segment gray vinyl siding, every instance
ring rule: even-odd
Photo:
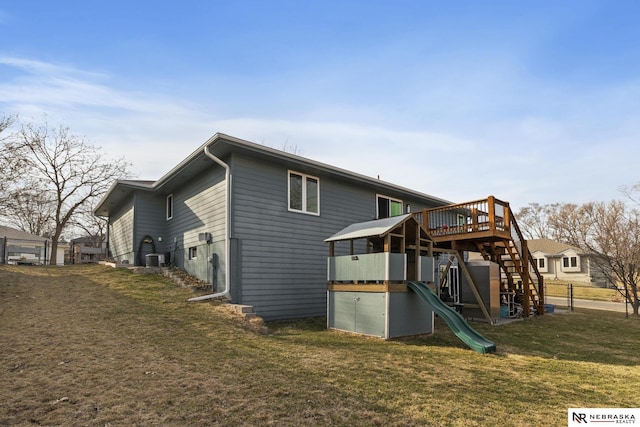
[[[134,248],[136,252],[136,264],[145,265],[144,254],[139,254],[140,248],[140,242],[147,236],[152,238],[155,249],[155,253],[163,253],[167,250],[164,240],[159,242],[159,237],[163,236],[163,223],[165,219],[165,200],[157,195],[149,192],[140,192],[135,194],[135,209]]]
[[[133,238],[134,220],[134,209],[132,201],[128,201],[119,211],[111,215],[109,227],[109,246],[110,256],[118,262],[126,261],[132,264],[135,262],[135,255]]]
[[[215,282],[219,291],[223,288],[225,273],[224,268],[225,246],[225,192],[226,186],[224,169],[211,162],[211,168],[205,172],[194,177],[187,183],[162,196],[162,222],[166,231],[163,239],[165,243],[164,248],[171,253],[173,263],[194,276],[209,283]],[[173,194],[173,219],[166,220],[165,204],[167,194]],[[212,238],[210,243],[198,239],[201,233],[211,233]],[[189,259],[189,247],[195,247],[197,252],[197,259]],[[215,278],[214,267],[208,259],[215,254],[217,261]]]
[[[118,261],[126,260],[135,264],[140,242],[147,235],[154,239],[157,253],[171,253],[171,264],[183,269],[190,274],[215,285],[213,290],[222,291],[227,275],[230,279],[232,302],[253,305],[258,314],[268,320],[297,318],[326,315],[327,258],[329,247],[323,240],[351,224],[376,218],[376,196],[381,195],[410,204],[412,212],[431,206],[413,192],[366,179],[310,162],[285,156],[278,157],[268,153],[239,149],[230,151],[224,160],[231,166],[232,180],[231,198],[230,271],[225,271],[225,251],[226,183],[224,169],[212,161],[210,167],[203,163],[188,164],[169,179],[157,181],[157,187],[130,189],[132,198],[110,213],[110,251]],[[319,179],[320,215],[288,211],[288,170]],[[166,220],[166,198],[170,193],[173,198],[173,218]],[[206,242],[198,237],[204,233],[211,233],[211,242]],[[196,259],[189,259],[189,248],[196,248]],[[407,194],[413,194],[412,199],[407,199]]]
[[[301,167],[262,161],[256,158],[233,154],[233,230],[232,235],[238,242],[238,278],[231,284],[236,287],[236,302],[254,306],[256,313],[268,320],[326,315],[326,297],[328,245],[324,243],[325,239],[350,224],[376,218],[376,194],[384,194],[412,204],[412,210],[424,207],[415,200],[405,200],[396,194],[387,194],[374,187],[366,188],[321,172],[305,169]],[[320,216],[288,211],[288,170],[317,177],[320,181]]]

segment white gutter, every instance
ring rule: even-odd
[[[231,184],[231,180],[230,167],[219,158],[210,153],[208,145],[204,145],[204,153],[211,159],[225,169],[226,193],[225,231],[225,289],[221,292],[201,296],[188,299],[188,301],[199,301],[211,299],[228,295],[230,292],[230,206],[231,200],[230,196]]]

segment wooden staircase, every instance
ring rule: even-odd
[[[523,315],[527,317],[535,314],[544,315],[544,287],[543,278],[539,272],[537,266],[528,249],[527,243],[507,203],[490,196],[487,199],[430,209],[423,210],[419,215],[423,225],[430,232],[436,247],[452,249],[460,253],[467,251],[480,253],[485,260],[497,263],[504,274],[507,288],[500,290],[514,292],[517,301],[523,306]]]
[[[506,277],[507,290],[516,294],[516,298],[522,305],[525,316],[544,313],[543,283],[543,279],[537,270],[534,262],[527,262],[527,258],[532,261],[531,255],[525,245],[517,245],[515,241],[509,240],[507,241],[483,243],[477,242],[476,245],[484,259],[498,264]]]

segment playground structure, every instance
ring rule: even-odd
[[[458,337],[474,350],[483,353],[495,352],[495,344],[483,337],[470,327],[463,317],[483,320],[495,325],[503,317],[544,315],[543,283],[507,203],[491,197],[483,200],[425,210],[416,213],[353,224],[325,240],[329,245],[327,327],[386,338],[432,333],[434,312],[443,318]],[[450,282],[452,269],[458,269],[462,274],[455,287]],[[476,252],[480,261],[468,262],[469,252]]]
[[[433,315],[426,303],[416,294],[408,292],[406,281],[433,281],[433,270],[432,243],[427,233],[411,214],[354,224],[325,240],[329,243],[330,251],[328,262],[328,327],[387,338],[428,333],[433,332]]]

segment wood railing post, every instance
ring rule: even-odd
[[[495,213],[495,197],[493,196],[489,196],[487,200],[488,202],[489,227],[490,230],[495,230],[496,228]]]
[[[504,223],[505,231],[509,231],[510,233],[511,227],[511,216],[510,207],[508,203],[504,203]]]
[[[429,230],[429,214],[427,209],[426,208],[422,210],[422,225],[425,230]]]
[[[472,232],[476,232],[479,230],[479,226],[478,211],[477,207],[472,207],[471,210],[471,217],[472,219],[471,224],[471,228]]]

